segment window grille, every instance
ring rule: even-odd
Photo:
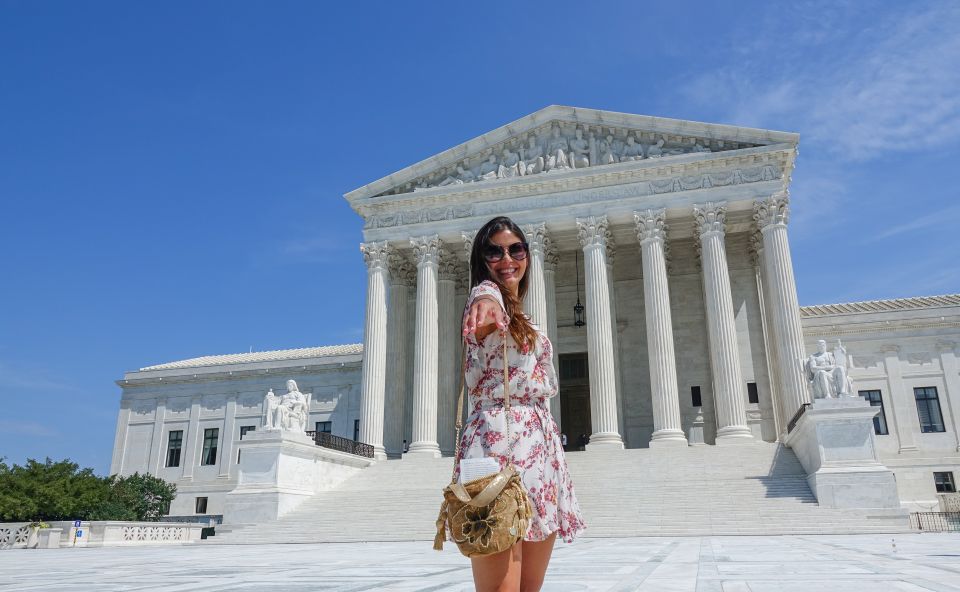
[[[218,443],[219,433],[219,428],[209,428],[204,430],[204,435],[201,465],[215,465],[217,460]]]
[[[881,408],[878,415],[873,418],[873,421],[876,435],[886,435],[889,433],[887,423],[885,416],[885,411],[880,390],[864,390],[857,393],[866,400],[873,406]]]
[[[938,395],[936,387],[916,387],[914,391],[920,424],[921,431],[925,433],[936,432],[944,432],[945,428],[938,399]]]
[[[166,462],[166,467],[179,467],[180,465],[181,454],[183,434],[183,430],[171,430],[168,435],[168,452]]]

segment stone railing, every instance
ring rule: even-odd
[[[41,547],[39,548],[121,546],[175,544],[186,544],[200,541],[205,524],[198,523],[102,521],[90,522],[83,521],[78,528],[74,522],[51,522],[51,528],[43,529],[31,529],[28,523],[0,523],[0,549]]]
[[[31,532],[30,523],[24,522],[20,523],[0,523],[0,549],[23,548],[27,548],[31,538]]]

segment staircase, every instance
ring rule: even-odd
[[[573,452],[566,456],[587,526],[584,536],[597,537],[720,535],[885,533],[909,531],[909,513],[898,510],[841,510],[820,508],[806,482],[804,470],[791,450],[777,444],[755,443],[730,447],[702,446],[693,447]],[[208,542],[230,544],[432,540],[443,486],[448,482],[453,460],[407,457],[378,463],[330,491],[318,494],[278,521],[254,525],[222,525]]]

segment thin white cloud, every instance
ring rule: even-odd
[[[80,389],[74,385],[46,377],[46,372],[41,370],[32,370],[0,361],[0,389],[32,390],[47,391],[75,391]]]
[[[55,436],[59,433],[51,427],[30,421],[0,420],[0,431],[8,435],[18,435],[34,437],[46,437]]]
[[[960,135],[960,32],[960,2],[908,3],[897,5],[878,21],[876,9],[861,5],[814,2],[801,5],[788,14],[775,4],[781,18],[744,46],[743,60],[694,77],[684,85],[684,95],[721,109],[732,122],[743,125],[780,128],[786,123],[801,132],[805,141],[817,142],[840,159],[862,161],[886,154],[916,152],[958,142]],[[827,15],[820,19],[794,19],[799,14]]]
[[[960,205],[954,205],[916,218],[907,222],[893,226],[879,233],[872,237],[871,242],[888,238],[902,234],[922,230],[928,230],[935,227],[956,224],[960,219]]]

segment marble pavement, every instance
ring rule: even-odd
[[[960,534],[911,534],[897,535],[719,537],[607,538],[581,539],[571,545],[558,544],[543,590],[547,592],[576,591],[738,592],[901,591],[960,591]],[[0,591],[44,591],[56,589],[112,591],[133,590],[200,591],[255,590],[259,592],[302,590],[347,591],[385,590],[404,591],[472,591],[469,563],[452,548],[435,554],[425,542],[286,545],[202,545],[173,548],[157,547],[0,551]]]

